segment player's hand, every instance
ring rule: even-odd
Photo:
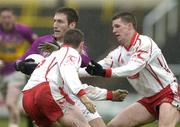
[[[38,64],[36,63],[35,62],[33,59],[25,59],[27,60],[20,61],[16,63],[15,67],[16,71],[20,71],[25,74],[27,75],[31,75],[32,73],[35,69]]]
[[[117,90],[112,91],[112,101],[123,101],[128,94],[128,91],[126,90],[117,89]]]
[[[95,113],[96,111],[95,106],[89,98],[85,95],[84,95],[80,97],[80,99],[82,102],[91,113]]]
[[[107,77],[111,77],[111,69],[103,69],[103,67],[98,63],[92,60],[91,61],[88,66],[87,66],[85,70],[88,72],[86,73],[90,73],[88,74],[98,76]]]
[[[88,65],[85,70],[91,75],[102,76],[104,77],[105,75],[105,71],[101,65],[96,62],[92,60],[91,61]]]
[[[40,49],[42,51],[52,53],[54,51],[58,50],[59,48],[60,47],[52,43],[48,42],[44,42],[44,43],[39,44],[38,49]]]

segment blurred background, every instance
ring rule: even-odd
[[[40,36],[44,34],[52,33],[52,26],[53,20],[52,20],[55,10],[60,7],[65,6],[72,7],[78,10],[80,17],[80,21],[78,26],[85,34],[86,44],[88,48],[88,53],[91,58],[97,61],[101,59],[107,55],[109,51],[117,46],[116,40],[112,37],[111,17],[117,12],[121,12],[125,11],[132,12],[136,16],[138,24],[138,32],[141,34],[145,34],[153,38],[157,43],[162,50],[167,61],[169,65],[172,70],[176,75],[179,80],[180,76],[180,0],[0,0],[0,7],[12,7],[17,15],[17,21],[28,25]],[[129,84],[126,79],[115,78],[111,79],[94,78],[83,78],[82,81],[83,82],[112,90],[120,88],[121,89],[126,89],[129,91],[129,95],[125,101],[121,103],[113,102],[100,102],[96,103],[99,111],[103,118],[107,118],[110,119],[118,112],[124,107],[140,98],[140,97]],[[0,117],[8,116],[6,109],[4,105],[0,103]]]

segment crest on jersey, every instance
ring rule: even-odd
[[[67,56],[67,57],[65,61],[65,64],[74,65],[76,63],[77,59],[77,57],[72,55],[71,55]]]

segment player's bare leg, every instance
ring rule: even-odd
[[[67,109],[66,110],[63,117],[59,118],[58,121],[61,126],[66,127],[90,127],[90,125],[89,125],[87,120],[85,118],[80,110],[77,106],[72,106]]]
[[[160,124],[157,126],[162,127],[175,127],[180,117],[180,114],[176,107],[173,106],[169,103],[163,103],[162,105],[161,103],[159,114],[159,122],[158,124]]]
[[[89,122],[90,126],[93,127],[106,127],[106,126],[103,120],[101,119],[103,118],[97,118],[95,119],[94,119],[90,121]]]
[[[16,88],[14,87],[16,86],[8,86],[7,96],[6,99],[6,103],[9,113],[9,127],[18,127],[19,125],[20,114],[18,106],[18,96],[20,91]]]
[[[133,104],[122,110],[124,111],[121,112],[110,121],[107,126],[110,127],[130,127],[143,125],[149,123],[150,123],[156,119],[148,112],[144,106],[137,102]]]

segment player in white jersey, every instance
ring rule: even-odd
[[[106,77],[127,77],[130,83],[130,84],[144,97],[137,102],[127,107],[108,123],[108,127],[127,127],[138,126],[146,124],[151,122],[157,119],[159,120],[158,125],[160,127],[175,127],[179,119],[180,96],[179,89],[180,88],[174,75],[169,68],[163,55],[161,51],[154,41],[150,37],[140,34],[136,32],[136,21],[134,16],[130,13],[119,13],[113,17],[112,22],[113,33],[116,37],[120,45],[115,49],[109,53],[107,57],[97,63],[92,61],[92,62],[86,69],[87,72],[92,75],[96,75]]]
[[[83,88],[85,91],[87,95],[91,100],[95,101],[108,100],[115,101],[119,101],[119,102],[124,100],[124,99],[128,93],[126,90],[123,90],[119,89],[111,91],[109,90],[100,88],[85,84],[82,84]],[[105,127],[106,125],[101,123],[104,123],[101,117],[97,111],[94,113],[89,112],[85,106],[80,100],[77,96],[71,93],[69,96],[70,96],[75,103],[75,105],[77,105],[83,113],[83,114],[88,121],[91,127],[97,127],[95,126]],[[38,63],[45,59],[44,58],[44,57],[38,54],[31,54],[25,59],[28,61],[34,66],[35,64],[33,63]]]
[[[87,121],[78,107],[74,105],[74,101],[69,97],[69,94],[72,93],[78,97],[90,112],[95,113],[95,107],[87,96],[79,79],[77,71],[81,64],[81,57],[79,53],[81,52],[83,45],[83,41],[84,37],[82,32],[77,29],[71,29],[66,32],[64,36],[64,46],[59,50],[52,53],[51,55],[40,62],[32,74],[28,82],[25,86],[23,90],[23,98],[22,102],[23,104],[23,108],[30,118],[32,118],[39,127],[57,127],[61,126],[66,127],[66,126],[71,127],[90,127]]]
[[[127,96],[128,92],[125,90],[118,89],[113,91],[97,87],[85,84],[82,84],[84,91],[85,89],[86,94],[91,100],[96,101],[106,100],[117,101],[123,101],[126,96]],[[95,126],[105,127],[106,125],[105,126],[104,122],[101,117],[97,111],[95,113],[91,113],[81,101],[77,96],[71,93],[69,96],[70,96],[75,103],[76,107],[77,105],[83,113],[83,114],[88,121],[91,127],[97,127]],[[40,62],[44,60],[44,57],[38,54],[31,54],[26,58],[26,62],[27,61],[31,62],[32,66],[36,66],[35,62],[36,63],[38,64]],[[29,76],[28,74],[27,76]]]

